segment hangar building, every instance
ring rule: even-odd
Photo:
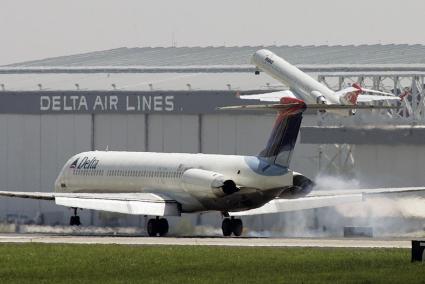
[[[274,114],[246,113],[226,113],[217,111],[216,107],[241,103],[236,94],[268,92],[285,88],[282,84],[265,74],[255,76],[253,67],[249,63],[250,56],[261,47],[172,47],[168,48],[125,48],[18,63],[0,68],[0,183],[2,189],[25,191],[51,191],[57,174],[66,160],[75,153],[90,150],[110,150],[217,153],[226,154],[257,154],[265,144],[274,120]],[[358,46],[272,46],[268,48],[334,88],[359,80],[364,84],[391,91],[417,86],[414,108],[417,112],[389,119],[387,114],[357,119],[356,126],[369,125],[409,125],[391,139],[385,133],[376,138],[369,140],[374,131],[347,132],[345,128],[331,129],[335,126],[351,126],[347,119],[335,122],[335,118],[319,118],[314,113],[305,115],[301,137],[294,155],[292,168],[312,178],[321,172],[344,173],[362,178],[374,186],[409,186],[425,184],[420,165],[424,157],[422,131],[419,126],[413,129],[410,125],[423,125],[422,97],[423,75],[425,71],[425,45],[365,45]],[[68,223],[69,210],[44,201],[0,199],[0,217],[4,219],[21,214],[31,219],[39,213],[43,213],[45,223]],[[91,212],[84,212],[81,216],[84,224],[107,224],[107,217]],[[137,218],[120,218],[120,224],[137,224]],[[358,142],[349,143],[359,132],[365,137]],[[397,143],[399,135],[410,138],[403,144]],[[327,128],[317,128],[318,124]]]

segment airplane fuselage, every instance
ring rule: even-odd
[[[287,62],[287,61],[268,50],[262,49],[255,53],[252,58],[252,63],[277,80],[283,83],[287,86],[308,104],[324,103],[331,104],[340,104],[339,98],[334,91],[314,79],[307,74],[303,72],[293,65]]]
[[[170,153],[132,152],[95,151],[78,154],[70,158],[64,166],[57,179],[55,185],[55,192],[110,193],[121,193],[144,192],[165,194],[181,204],[183,212],[206,211],[210,210],[227,211],[235,211],[258,207],[276,197],[286,188],[292,186],[292,171],[287,168],[268,163],[259,157],[251,156]],[[232,180],[241,190],[231,194],[226,194],[219,188],[213,186],[219,180]]]

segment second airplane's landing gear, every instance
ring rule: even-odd
[[[167,234],[169,229],[169,227],[167,219],[163,218],[156,217],[155,219],[149,219],[147,225],[147,231],[149,236],[163,236]]]
[[[231,236],[232,232],[234,235],[235,236],[241,236],[243,229],[243,224],[241,219],[234,219],[234,217],[230,217],[232,218],[224,218],[222,222],[222,228],[223,236]]]
[[[77,212],[78,208],[72,208],[74,211],[74,216],[71,216],[70,219],[70,225],[73,226],[79,226],[81,225],[80,218],[77,214]]]

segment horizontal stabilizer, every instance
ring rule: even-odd
[[[307,197],[296,199],[275,199],[258,208],[245,211],[235,212],[228,212],[232,216],[243,216],[258,215],[275,213],[286,212],[301,210],[318,208],[339,205],[345,203],[361,202],[363,198],[362,194],[351,194],[353,195],[335,196]]]
[[[359,92],[362,94],[368,93],[376,95],[381,96],[381,98],[382,99],[386,99],[382,97],[394,97],[399,99],[399,97],[391,93],[381,91],[370,89],[364,88],[357,84],[353,84],[353,86],[348,87],[337,92],[337,94],[342,94],[350,92]]]
[[[388,106],[366,105],[341,105],[333,104],[329,105],[325,104],[307,104],[306,107],[307,109],[322,110],[340,110],[349,109],[347,110],[356,109],[366,109],[370,110],[375,109],[399,109],[401,106]],[[286,110],[300,105],[296,103],[291,103],[289,104],[275,104],[253,105],[247,105],[231,106],[221,107],[217,110],[252,110],[257,111]]]
[[[385,188],[363,189],[335,190],[314,190],[310,193],[307,196],[293,199],[278,198],[273,200],[258,208],[239,212],[228,212],[232,216],[243,216],[267,214],[286,212],[309,209],[340,205],[347,203],[361,202],[374,197],[384,196],[388,197],[394,194],[412,194],[415,196],[423,196],[425,193],[425,187],[402,187],[398,188]]]
[[[362,193],[365,198],[370,196],[385,195],[405,193],[406,194],[416,194],[420,193],[421,194],[425,193],[425,187],[397,187],[395,188],[383,188],[361,189],[355,189],[333,190],[316,190],[310,193],[309,196],[319,197],[320,196],[329,196],[353,194]]]

